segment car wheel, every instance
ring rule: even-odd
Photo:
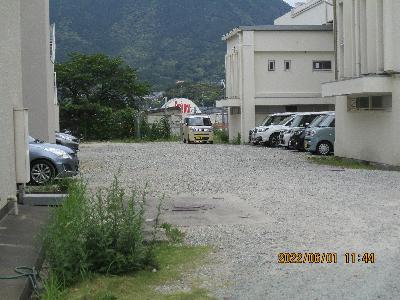
[[[54,179],[56,173],[55,170],[54,166],[49,161],[45,160],[37,160],[31,164],[30,178],[32,183],[39,185],[47,184],[48,183]]]
[[[209,144],[213,144],[213,141],[210,141]]]
[[[327,155],[331,153],[333,149],[332,145],[328,142],[325,141],[321,142],[317,145],[317,149],[316,149],[317,154],[322,155]]]
[[[269,139],[269,146],[272,147],[277,147],[279,144],[279,133],[274,133],[276,134],[272,134]]]

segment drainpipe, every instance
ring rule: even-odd
[[[334,25],[334,52],[335,58],[334,56],[335,62],[335,79],[337,82],[338,78],[338,52],[337,54],[338,46],[338,40],[337,42],[338,37],[337,20],[337,4],[336,6],[337,0],[333,0],[334,18],[333,27]]]

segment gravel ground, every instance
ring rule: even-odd
[[[186,278],[200,278],[213,295],[220,299],[227,297],[231,299],[400,299],[400,255],[400,172],[357,170],[338,171],[331,167],[315,165],[306,161],[306,154],[282,150],[248,146],[216,145],[189,145],[177,143],[117,144],[82,144],[80,155],[83,174],[88,179],[91,186],[105,186],[117,173],[124,186],[142,188],[146,183],[151,191],[172,196],[186,193],[195,196],[206,194],[232,194],[265,215],[265,221],[254,224],[230,224],[185,226],[188,243],[198,245],[208,244],[214,246],[215,252],[210,255],[211,264],[197,270]],[[279,252],[338,253],[337,264],[277,264]],[[343,257],[346,252],[375,252],[376,264],[355,263],[346,264]],[[178,285],[184,290],[186,282]]]

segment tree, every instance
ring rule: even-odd
[[[204,83],[197,83],[185,82],[174,85],[166,90],[164,96],[170,98],[179,98],[183,97],[191,100],[199,106],[211,107],[215,105],[215,101],[223,99],[224,95],[223,89],[220,85],[216,84]]]
[[[131,108],[140,108],[142,101],[142,97],[148,94],[149,90],[149,86],[139,81],[135,70],[129,66],[119,57],[115,58],[102,54],[85,55],[77,53],[69,54],[70,59],[66,62],[61,64],[56,64],[57,81],[59,92],[59,100],[61,105],[72,104],[81,105],[87,103],[97,104],[114,109]]]

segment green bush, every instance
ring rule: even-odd
[[[76,136],[81,136],[86,140],[106,140],[120,138],[126,138],[133,137],[135,133],[135,126],[137,114],[137,111],[131,108],[127,108],[114,110],[108,107],[95,103],[88,103],[79,105],[73,104],[68,104],[60,107],[60,125],[61,127],[72,131]]]
[[[152,253],[143,243],[143,230],[144,198],[139,200],[135,193],[128,196],[115,179],[109,188],[98,191],[93,199],[90,198],[86,185],[79,181],[70,185],[69,194],[62,207],[55,209],[51,219],[42,236],[43,247],[51,270],[63,287],[68,286],[93,273],[108,274],[120,274],[143,269],[154,264]]]
[[[61,106],[60,112],[61,128],[70,129],[76,136],[81,136],[86,140],[124,140],[136,138],[137,123],[137,119],[139,112],[131,108],[127,108],[114,110],[108,107],[103,106],[99,104],[88,103],[79,105],[71,104]],[[162,139],[169,139],[171,135],[171,128],[168,119],[164,117],[158,123],[149,124],[143,115],[140,119],[140,138],[152,141]]]
[[[171,136],[171,128],[168,119],[164,116],[160,121],[149,124],[146,119],[143,118],[141,121],[140,130],[142,139],[153,141],[156,140],[166,140],[170,138]]]
[[[229,135],[227,131],[228,130],[220,129],[216,129],[214,132],[214,142],[217,143],[221,143],[225,144],[229,143]]]
[[[239,132],[238,134],[235,138],[231,140],[231,143],[235,145],[240,145],[241,143],[241,135]]]

